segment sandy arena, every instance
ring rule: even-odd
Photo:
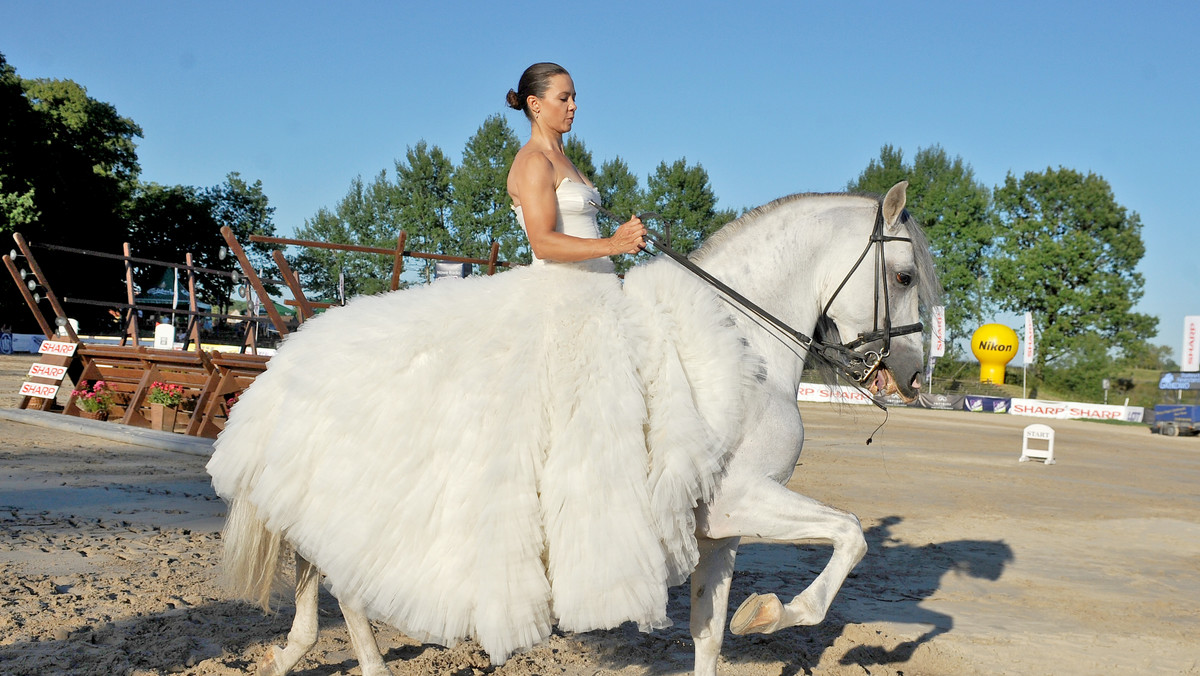
[[[1027,419],[1015,416],[897,409],[869,447],[863,443],[884,417],[878,409],[802,404],[808,439],[790,488],[859,515],[871,550],[846,583],[823,624],[752,637],[726,636],[720,672],[753,676],[832,675],[986,675],[1200,674],[1200,438],[1166,438],[1150,434],[1145,426]],[[0,418],[0,672],[7,674],[248,674],[270,644],[283,642],[292,615],[289,603],[268,617],[251,605],[230,600],[216,582],[224,504],[214,496],[203,468],[206,458]],[[479,648],[469,643],[451,649],[421,644],[381,625],[378,639],[395,674],[624,676],[689,673],[692,657],[687,625],[687,587],[674,588],[670,610],[675,628],[644,635],[631,626],[581,635],[561,635],[493,670]],[[730,611],[752,592],[774,592],[787,601],[818,572],[829,551],[823,547],[745,542],[739,553]],[[322,592],[322,638],[295,673],[307,676],[360,673],[334,600]],[[1055,428],[1057,464],[1019,463],[1022,427],[1044,421]],[[17,387],[33,358],[0,356],[0,408],[13,409]]]

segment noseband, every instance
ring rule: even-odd
[[[882,203],[878,203],[873,230],[865,249],[825,305],[819,319],[828,318],[828,312],[833,302],[862,263],[868,253],[875,247],[876,274],[874,295],[875,311],[872,331],[861,333],[849,343],[830,343],[819,341],[792,328],[719,280],[682,254],[676,251],[655,231],[647,229],[647,237],[658,250],[711,285],[756,320],[771,327],[819,359],[838,369],[858,384],[865,386],[880,367],[890,352],[890,338],[921,332],[923,326],[921,322],[892,328],[887,286],[884,243],[893,241],[912,242],[910,237],[885,236]],[[879,350],[860,352],[856,348],[881,340],[883,344]],[[588,202],[613,220],[621,222],[617,216],[594,201]],[[880,290],[882,286],[883,326],[879,320]],[[638,216],[643,219],[662,218],[656,213],[650,212]]]

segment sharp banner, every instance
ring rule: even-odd
[[[934,306],[932,309],[932,322],[930,358],[939,358],[945,355],[946,328],[945,317],[945,306]]]
[[[1181,372],[1195,372],[1200,371],[1200,315],[1185,316],[1184,328]]]
[[[1074,402],[1048,401],[1013,398],[1011,402],[1010,413],[1017,415],[1065,419],[1115,420],[1133,422],[1143,422],[1144,409],[1139,407],[1093,404]]]
[[[1035,336],[1033,320],[1033,316],[1031,312],[1025,312],[1025,345],[1023,357],[1023,361],[1027,366],[1033,362],[1036,354],[1035,347]]]

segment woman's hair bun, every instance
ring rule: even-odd
[[[506,101],[508,106],[516,110],[523,110],[523,103],[520,99],[516,91],[510,89],[506,96]]]
[[[529,95],[541,99],[549,87],[551,78],[560,74],[569,75],[565,68],[557,64],[548,62],[534,63],[525,70],[521,77],[516,91],[510,89],[506,98],[507,103],[511,108],[523,111],[528,119],[532,121],[534,117],[527,103]]]

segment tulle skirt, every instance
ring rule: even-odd
[[[732,326],[730,311],[710,289],[668,261],[656,261],[632,270],[623,285],[615,276],[549,264],[358,299],[311,321],[287,338],[268,368],[240,398],[207,466],[221,497],[249,501],[270,530],[279,533],[326,575],[326,584],[339,600],[422,640],[448,644],[474,636],[497,663],[549,636],[553,625],[580,632],[635,621],[644,629],[666,626],[666,586],[682,582],[698,561],[693,507],[710,496],[741,430],[743,415],[760,366]]]

